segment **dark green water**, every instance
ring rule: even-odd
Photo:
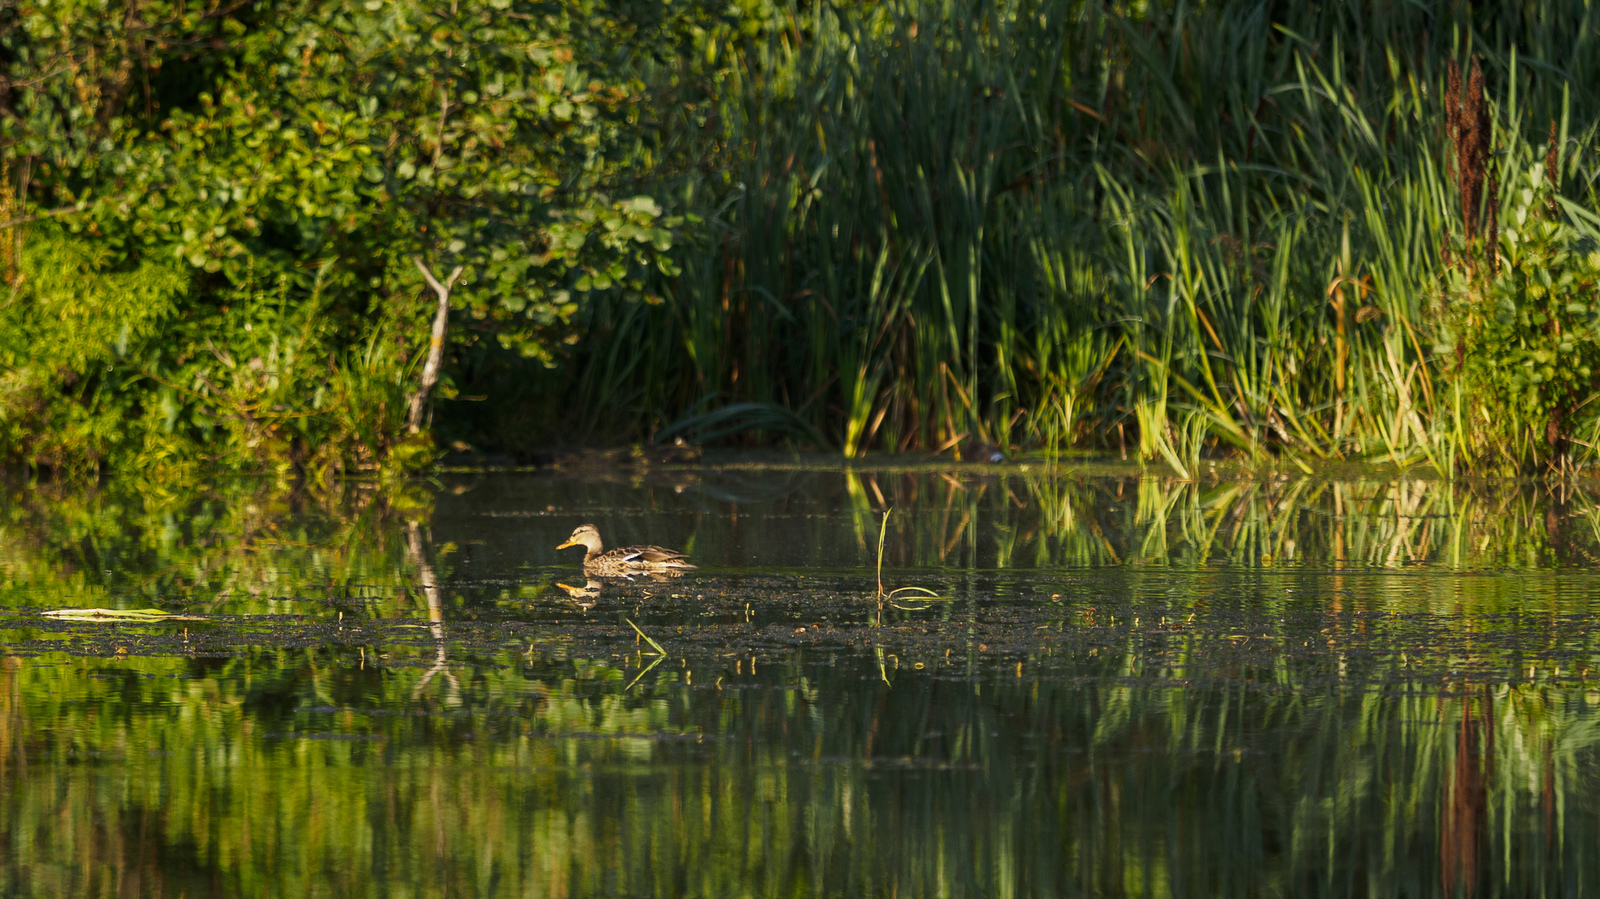
[[[1467,490],[1419,480],[1184,484],[1155,479],[948,472],[707,471],[609,475],[455,476],[435,486],[295,496],[245,484],[200,497],[39,490],[12,497],[0,519],[0,896],[1576,896],[1600,892],[1600,665],[1596,636],[1600,511],[1584,494],[1529,487]],[[576,552],[552,549],[585,520],[617,541],[686,547],[702,568],[675,579],[585,583]],[[877,600],[874,568],[879,517],[888,504],[884,586],[931,588],[939,601]],[[66,608],[159,609],[179,617],[156,621],[78,620],[42,614]]]

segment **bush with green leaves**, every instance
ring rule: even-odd
[[[1467,470],[1504,473],[1530,471],[1561,463],[1574,440],[1593,445],[1600,422],[1593,400],[1600,388],[1600,304],[1595,293],[1600,283],[1600,246],[1591,234],[1576,226],[1559,204],[1543,163],[1531,165],[1509,189],[1509,214],[1501,218],[1497,267],[1482,259],[1483,247],[1461,247],[1454,257],[1461,262],[1445,274],[1443,298],[1445,309],[1437,351],[1457,393],[1458,463]]]
[[[0,223],[0,239],[23,250],[7,275],[12,301],[1,312],[0,457],[54,469],[342,470],[427,461],[433,443],[407,430],[406,409],[433,386],[422,373],[436,321],[446,342],[487,340],[547,364],[585,298],[598,292],[644,301],[647,272],[669,277],[675,219],[639,187],[638,170],[654,139],[633,53],[643,44],[669,39],[694,8],[636,2],[465,0],[445,6],[401,0],[288,0],[202,9],[160,0],[108,17],[96,0],[29,1],[0,17],[0,150],[14,176],[2,188],[23,214]]]

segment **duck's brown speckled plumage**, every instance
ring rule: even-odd
[[[587,549],[583,565],[586,572],[599,573],[626,573],[667,569],[688,569],[696,567],[688,562],[683,553],[653,545],[619,547],[607,551],[597,529],[593,524],[584,524],[575,529],[570,537],[556,549],[582,545]]]

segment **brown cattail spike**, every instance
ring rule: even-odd
[[[1496,203],[1497,185],[1488,168],[1492,136],[1492,129],[1480,66],[1474,56],[1463,97],[1460,68],[1452,59],[1447,74],[1446,111],[1447,129],[1455,151],[1454,170],[1461,202],[1464,236],[1469,244],[1482,233],[1487,237],[1486,257],[1491,275],[1498,270]]]

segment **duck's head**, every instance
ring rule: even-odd
[[[584,546],[591,555],[600,552],[603,547],[602,540],[596,527],[591,524],[583,524],[576,528],[565,542],[556,547],[557,550],[575,546]]]

